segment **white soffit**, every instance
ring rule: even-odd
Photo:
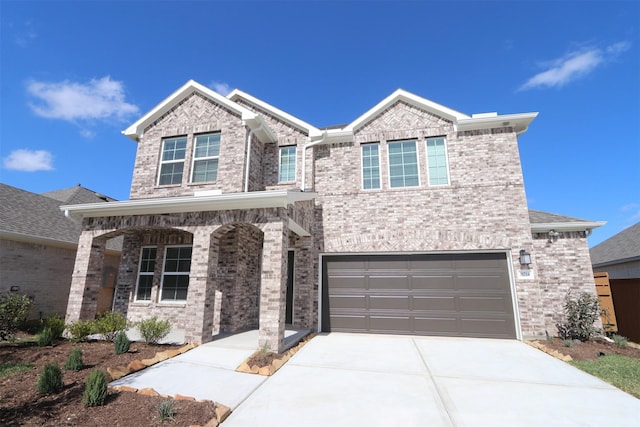
[[[61,210],[65,212],[66,216],[77,219],[96,217],[163,214],[189,212],[212,211],[239,209],[266,208],[284,208],[299,201],[306,201],[314,199],[317,194],[312,192],[307,192],[283,190],[271,191],[248,192],[238,193],[229,193],[218,195],[188,196],[132,200],[103,203],[97,203],[59,206]]]
[[[519,134],[526,132],[531,122],[538,116],[538,112],[530,112],[532,113],[527,113],[500,115],[474,115],[474,117],[463,119],[457,121],[457,131],[463,131],[484,129],[504,127],[513,127],[516,133]]]
[[[470,118],[470,116],[413,94],[402,89],[398,89],[391,94],[365,113],[356,119],[344,129],[354,131],[367,123],[379,114],[397,102],[402,101],[416,107],[427,111],[445,119],[455,123],[460,120]]]
[[[531,229],[533,233],[544,233],[553,230],[559,232],[564,232],[585,231],[600,227],[606,224],[606,221],[577,221],[573,222],[566,222],[544,223],[531,223]]]
[[[122,132],[126,136],[136,141],[141,137],[145,128],[170,110],[180,102],[195,92],[199,93],[217,103],[240,115],[250,128],[258,128],[262,121],[255,113],[239,105],[209,88],[193,80],[190,80],[162,101],[146,114]],[[266,129],[262,136],[261,141],[268,137],[275,137],[271,131]]]
[[[271,113],[284,122],[308,134],[309,137],[314,137],[320,135],[321,131],[314,126],[261,100],[249,94],[238,89],[235,89],[227,95],[227,98],[232,101],[237,101],[238,99],[242,99],[262,109]]]

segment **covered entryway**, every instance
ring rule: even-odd
[[[453,336],[470,337],[516,338],[516,333],[511,285],[506,253],[465,253],[441,254],[384,255],[354,255],[324,256],[322,264],[323,283],[322,296],[322,331]]]

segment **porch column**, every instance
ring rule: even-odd
[[[211,237],[216,227],[200,227],[193,233],[193,244],[187,301],[187,312],[185,338],[187,342],[202,344],[212,340],[213,326],[216,271],[218,260],[218,248],[217,241]]]
[[[317,288],[314,287],[314,271],[313,267],[315,264],[313,258],[313,241],[312,237],[297,237],[295,244],[294,283],[295,288],[294,293],[294,325],[301,327],[310,328],[316,324],[314,312],[314,302],[317,296]]]
[[[89,320],[95,317],[97,305],[97,300],[102,281],[102,272],[104,261],[104,253],[106,245],[106,238],[95,238],[92,231],[83,231],[79,239],[78,248],[72,278],[65,322],[70,323],[80,320]]]
[[[138,235],[125,234],[123,240],[123,245],[121,255],[121,260],[119,268],[114,299],[114,311],[127,315],[129,307],[129,303],[133,300],[133,293],[135,291],[141,248],[141,239]]]
[[[261,281],[259,331],[259,347],[266,346],[270,351],[279,352],[283,350],[284,344],[286,301],[287,269],[288,228],[284,221],[268,223],[264,229],[263,251]]]

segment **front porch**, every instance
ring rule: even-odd
[[[286,321],[296,328],[313,328],[313,275],[308,272],[313,245],[310,233],[313,204],[312,195],[298,192],[280,192],[279,206],[226,210],[215,196],[207,196],[213,203],[198,205],[205,210],[169,213],[154,200],[149,203],[157,206],[155,212],[139,201],[115,202],[107,209],[92,205],[67,207],[83,218],[84,230],[80,238],[66,318],[66,323],[93,318],[96,314],[96,297],[100,289],[104,265],[104,248],[109,239],[124,236],[123,250],[118,273],[113,310],[124,314],[133,322],[156,316],[170,321],[175,329],[184,333],[183,341],[201,344],[210,341],[215,336],[253,329],[259,330],[255,347],[265,347],[272,351],[281,352],[287,347],[285,328]],[[201,202],[201,197],[193,197],[183,202],[183,209],[193,209]],[[260,193],[255,201],[264,206],[266,195]],[[240,196],[246,205],[249,199],[243,192]],[[294,260],[295,267],[289,272],[288,263]],[[126,210],[118,204],[132,205]],[[295,292],[290,288],[295,277]],[[120,210],[121,215],[107,216]],[[178,209],[174,204],[170,210]]]

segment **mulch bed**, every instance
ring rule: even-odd
[[[640,348],[636,348],[629,345],[625,347],[621,347],[616,344],[600,339],[596,339],[592,341],[582,342],[574,342],[572,346],[567,346],[564,341],[558,338],[551,340],[538,340],[537,342],[541,344],[548,349],[555,350],[565,355],[571,356],[573,360],[594,360],[604,355],[618,354],[634,358],[640,358]]]

